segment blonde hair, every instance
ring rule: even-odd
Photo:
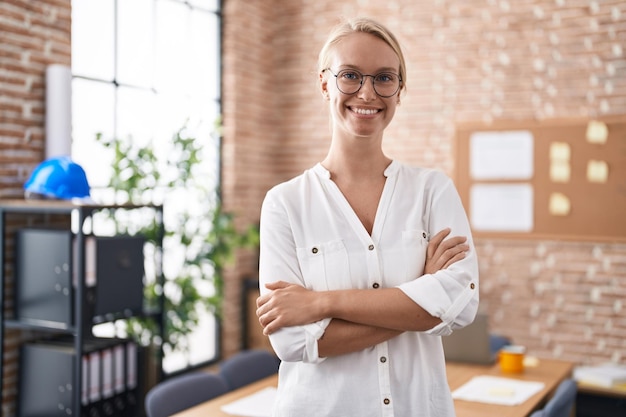
[[[321,72],[330,67],[330,62],[332,58],[332,48],[347,36],[353,33],[365,33],[373,35],[382,40],[393,49],[400,61],[399,72],[402,81],[400,89],[404,89],[406,81],[406,65],[403,53],[399,43],[397,39],[393,33],[383,25],[372,19],[366,18],[354,18],[339,24],[332,30],[318,57],[318,72]]]

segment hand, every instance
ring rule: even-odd
[[[321,293],[308,290],[299,285],[289,283],[282,281],[275,282],[266,284],[266,288],[272,291],[257,298],[257,308],[256,313],[259,319],[259,323],[263,326],[263,334],[268,335],[284,327],[308,324],[322,319],[316,312],[316,302],[319,300]]]
[[[465,258],[465,254],[469,250],[469,246],[466,242],[467,238],[463,236],[457,236],[444,240],[451,232],[450,228],[446,228],[433,236],[428,245],[425,265],[424,270],[424,274],[431,274],[443,269],[460,260]]]

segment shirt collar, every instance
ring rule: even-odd
[[[330,170],[329,172],[321,163],[317,163],[313,168],[313,170],[320,178],[327,179],[331,178]],[[395,175],[399,169],[399,164],[396,160],[392,160],[390,164],[387,167],[384,172],[384,176],[388,178]]]

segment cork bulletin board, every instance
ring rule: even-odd
[[[558,120],[539,122],[520,122],[500,123],[486,127],[481,125],[457,126],[455,149],[455,182],[469,218],[475,236],[581,240],[579,241],[626,242],[626,116],[595,120]]]

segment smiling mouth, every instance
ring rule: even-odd
[[[357,108],[351,107],[350,109],[354,112],[358,114],[367,115],[372,115],[377,113],[381,111],[380,109],[367,109]]]

